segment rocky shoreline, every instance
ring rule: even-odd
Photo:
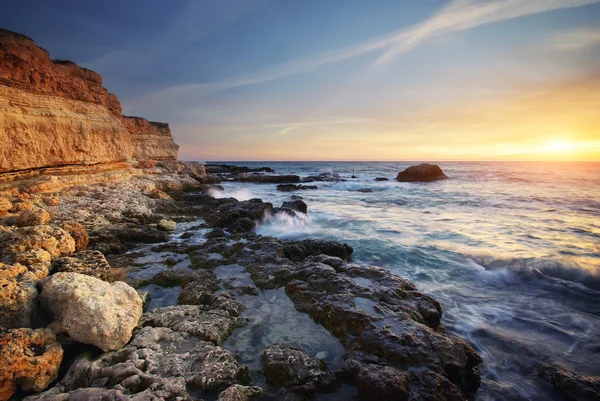
[[[478,388],[480,358],[468,343],[446,334],[441,322],[441,306],[410,282],[379,268],[351,263],[352,248],[345,244],[318,240],[284,241],[255,234],[253,228],[266,213],[305,213],[307,205],[298,200],[277,207],[258,199],[240,202],[232,198],[215,199],[207,193],[218,177],[204,175],[197,165],[180,164],[176,171],[159,167],[126,181],[63,188],[55,193],[33,194],[15,191],[2,195],[3,216],[0,220],[0,255],[2,262],[2,329],[0,341],[12,350],[0,362],[0,398],[7,399],[16,391],[15,399],[40,400],[115,399],[217,399],[223,400],[262,399],[344,399],[356,396],[362,399],[469,399]]]

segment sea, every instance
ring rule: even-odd
[[[257,197],[278,207],[293,194],[302,196],[308,207],[308,215],[269,215],[257,224],[256,233],[284,239],[318,238],[346,242],[354,248],[353,262],[381,267],[410,280],[441,303],[443,310],[442,322],[448,331],[470,342],[483,358],[481,387],[477,395],[477,400],[557,400],[566,399],[540,374],[544,366],[557,365],[583,375],[600,375],[600,163],[542,162],[438,162],[449,179],[428,183],[401,183],[394,180],[398,173],[416,162],[218,162],[253,167],[271,166],[278,174],[296,174],[302,177],[323,173],[339,174],[343,181],[310,183],[319,189],[289,193],[278,191],[275,184],[222,183],[223,190],[213,190],[214,197],[234,197],[241,201]],[[390,181],[375,181],[376,177],[387,177]]]

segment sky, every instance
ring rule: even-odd
[[[183,160],[409,160],[432,161],[455,160],[557,160],[600,161],[600,0],[376,0],[372,1],[202,0],[140,0],[91,2],[76,0],[23,0],[2,5],[0,27],[26,34],[55,58],[68,59],[100,73],[108,90],[118,95],[125,114],[169,123]]]

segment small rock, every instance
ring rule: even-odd
[[[424,163],[417,166],[412,166],[399,173],[395,180],[402,182],[429,182],[448,178],[443,172],[440,167],[436,165],[428,164]]]
[[[385,177],[379,177],[375,178],[375,181],[389,181],[389,178]]]
[[[60,227],[64,229],[68,233],[69,233],[75,242],[75,251],[78,252],[85,250],[89,242],[89,237],[87,232],[84,226],[74,221],[67,221],[60,224]]]
[[[162,219],[158,222],[157,227],[158,229],[164,231],[175,231],[176,229],[176,222],[169,220],[166,219]]]
[[[37,277],[24,266],[20,264],[6,265],[0,262],[0,326],[8,328],[31,327],[32,323],[32,317],[35,306],[38,293],[36,286],[37,281]]]
[[[53,315],[55,320],[54,326],[58,332],[65,332],[78,342],[94,345],[105,351],[119,349],[128,342],[142,314],[142,302],[135,289],[123,282],[118,281],[111,284],[96,278],[77,273],[56,273],[41,282],[42,291],[39,297],[42,307]]]
[[[306,203],[302,200],[295,200],[291,201],[288,201],[283,203],[281,207],[281,208],[285,209],[289,209],[306,214],[308,213],[308,208]]]
[[[50,207],[56,206],[60,206],[61,202],[61,200],[56,196],[52,196],[54,197],[50,197],[44,198],[44,203],[48,206],[52,206]]]
[[[366,193],[370,193],[374,191],[370,188],[359,188],[358,190],[357,188],[357,192]]]
[[[49,212],[44,209],[35,207],[34,208],[28,209],[20,213],[17,220],[17,225],[21,227],[30,226],[43,225],[48,224],[51,220],[51,216]]]
[[[30,330],[25,328],[15,329],[8,329],[0,328],[0,400],[8,400],[19,387],[24,391],[30,391],[39,392],[45,389],[58,375],[59,368],[63,355],[63,350],[52,331],[47,329]]]
[[[30,201],[26,199],[20,199],[12,203],[12,207],[9,211],[12,213],[19,213],[23,211],[31,208],[34,207],[33,203]]]
[[[262,388],[258,387],[250,387],[236,384],[229,387],[224,391],[220,393],[217,401],[247,401],[251,398],[263,394]]]
[[[8,212],[10,210],[13,208],[13,205],[8,199],[4,198],[0,198],[0,217],[1,217],[5,216]]]

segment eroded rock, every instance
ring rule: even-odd
[[[8,328],[31,327],[33,314],[35,308],[38,292],[36,286],[38,280],[34,273],[30,272],[26,267],[20,264],[7,265],[0,262],[0,326]]]
[[[109,281],[111,277],[111,268],[105,257],[101,252],[89,250],[76,253],[72,255],[55,259],[52,262],[52,268],[54,272],[74,272],[94,277],[105,281]]]

